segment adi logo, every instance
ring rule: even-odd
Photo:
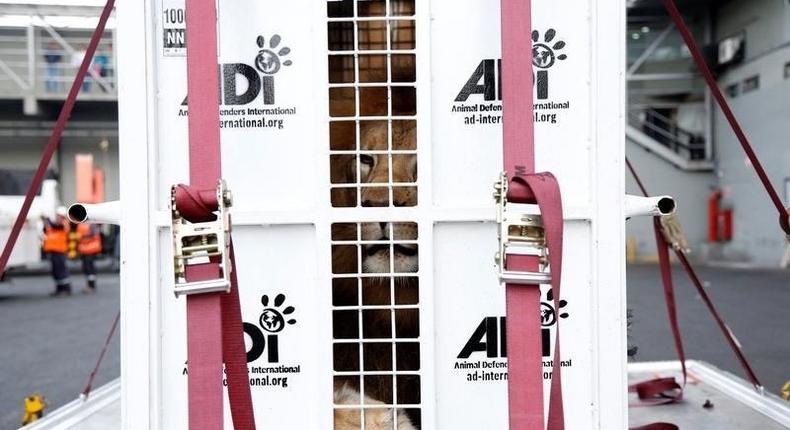
[[[533,84],[536,88],[537,100],[545,100],[549,98],[549,71],[560,62],[568,59],[567,54],[562,52],[566,47],[566,42],[557,38],[557,33],[555,29],[548,29],[542,37],[540,31],[536,30],[531,33],[532,43]],[[482,95],[485,101],[502,101],[502,78],[501,74],[502,68],[501,59],[484,59],[478,65],[455,98],[455,102],[466,102],[473,95]]]
[[[231,106],[246,105],[251,103],[260,97],[263,105],[275,105],[275,75],[293,64],[292,60],[287,58],[291,52],[290,48],[283,45],[281,35],[275,34],[267,40],[262,34],[255,39],[257,48],[253,57],[254,66],[244,63],[227,63],[219,65],[220,83],[220,104]],[[187,106],[187,98],[185,98],[181,106]]]
[[[533,50],[533,65],[541,69],[548,69],[555,65],[556,61],[563,61],[567,59],[567,54],[557,53],[566,47],[566,43],[559,39],[555,43],[551,44],[555,39],[556,33],[555,29],[550,29],[545,32],[542,42],[540,39],[540,32],[536,30],[532,32],[531,36],[533,43],[532,52]]]
[[[478,325],[457,356],[458,359],[469,359],[474,352],[486,353],[486,358],[507,358],[506,317],[485,317]],[[550,327],[556,324],[558,320],[568,318],[569,314],[564,309],[568,304],[566,300],[559,300],[559,309],[555,309],[553,299],[553,292],[550,288],[546,293],[545,300],[541,300],[540,307],[540,314],[542,345],[542,354],[545,358],[551,355],[551,334]]]
[[[292,306],[288,306],[283,309],[279,309],[285,300],[284,294],[280,294],[275,297],[273,307],[269,307],[269,298],[267,295],[263,295],[261,301],[264,307],[261,315],[259,319],[260,326],[269,333],[277,333],[283,330],[286,324],[292,325],[296,323],[296,320],[291,318],[286,321],[286,317],[294,312],[295,308]]]
[[[564,319],[568,317],[568,313],[562,310],[567,306],[567,300],[559,300],[559,309],[555,309],[554,303],[553,290],[549,289],[546,295],[546,301],[541,303],[541,325],[544,327],[549,327],[557,323],[558,318],[560,319]]]
[[[278,294],[271,303],[269,295],[262,295],[261,300],[263,307],[258,320],[259,325],[243,322],[244,333],[251,339],[251,345],[247,352],[247,362],[249,363],[259,359],[267,351],[267,361],[270,363],[279,363],[279,335],[287,326],[296,324],[297,320],[291,317],[295,310],[294,306],[284,306],[286,299],[285,294]]]
[[[270,39],[268,49],[266,46],[265,39],[262,35],[257,37],[257,46],[260,49],[255,59],[255,67],[262,73],[269,75],[273,75],[280,71],[281,66],[292,66],[292,60],[280,60],[291,52],[289,47],[283,47],[275,54],[275,50],[281,44],[281,37],[276,34]]]

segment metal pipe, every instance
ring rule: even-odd
[[[630,195],[626,195],[625,202],[625,215],[627,219],[634,216],[661,216],[673,214],[676,209],[676,203],[673,197],[669,196],[646,197]]]
[[[121,221],[121,207],[119,201],[111,201],[97,204],[92,204],[76,203],[71,205],[68,209],[68,217],[72,222],[79,223],[114,224],[120,225]]]

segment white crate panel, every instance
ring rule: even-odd
[[[507,367],[493,367],[507,365],[502,350],[503,318],[505,314],[504,287],[500,286],[493,271],[493,256],[497,243],[490,238],[496,235],[495,224],[458,223],[436,225],[434,244],[436,305],[434,309],[436,329],[436,379],[438,422],[450,427],[472,428],[485,425],[495,428],[507,428],[507,381],[502,377]],[[565,410],[582,411],[596,403],[591,391],[582,388],[592,383],[591,350],[583,340],[593,337],[589,308],[592,292],[588,279],[592,276],[588,250],[585,245],[589,239],[589,224],[583,223],[567,223],[564,258],[567,263],[563,272],[562,298],[568,302],[557,312],[548,296],[549,286],[541,286],[541,312],[548,311],[543,326],[552,345],[544,353],[543,362],[553,359],[554,320],[560,319],[562,334],[562,359],[570,365],[563,367]],[[583,428],[591,417],[583,413],[566,414],[568,428]],[[463,351],[470,343],[490,345],[494,344],[490,351]],[[546,378],[544,386],[547,400],[550,381]],[[476,332],[481,324],[486,324],[485,334]],[[552,368],[544,365],[544,372],[551,374]],[[540,312],[536,309],[535,314],[538,320]]]
[[[331,334],[324,322],[330,314],[322,299],[321,291],[317,290],[316,231],[311,226],[273,226],[264,228],[244,227],[234,231],[234,245],[236,249],[243,319],[249,331],[245,336],[246,350],[255,352],[256,358],[249,362],[252,393],[257,415],[261,421],[274,428],[293,426],[300,428],[323,428],[318,413],[294,414],[292,408],[295,404],[330,405],[320,398],[321,393],[330,391],[317,389],[321,380],[328,389],[332,381],[326,377],[331,371],[331,362],[316,353],[321,347],[320,340]],[[171,270],[163,270],[161,304],[162,325],[161,340],[162,367],[161,371],[162,383],[162,429],[186,429],[186,392],[187,376],[183,374],[186,350],[183,328],[186,324],[185,299],[174,299],[170,285]],[[230,428],[230,413],[226,403],[226,425]],[[161,264],[167,268],[170,262],[165,254]],[[162,234],[162,247],[166,246],[169,238]],[[265,320],[267,315],[275,317],[272,324]],[[272,352],[272,342],[276,343],[276,353]],[[281,321],[276,320],[278,315],[285,318]]]
[[[432,113],[434,176],[433,186],[434,202],[438,206],[461,207],[491,206],[491,186],[502,169],[502,144],[501,123],[467,124],[468,119],[492,118],[501,122],[501,110],[481,110],[485,108],[501,109],[499,69],[501,54],[499,1],[462,0],[450,2],[435,1],[431,3],[432,17],[431,25]],[[535,114],[541,117],[536,122],[536,171],[552,171],[559,179],[567,206],[589,206],[591,191],[590,144],[593,125],[590,121],[591,82],[588,78],[591,65],[589,3],[570,0],[550,2],[533,2],[533,28],[538,34],[538,42],[553,48],[554,63],[546,68],[535,67],[539,88],[534,89]],[[479,77],[477,93],[471,94],[463,101],[455,101],[468,81],[474,81],[473,76]],[[478,112],[465,112],[460,109],[478,107]],[[555,32],[549,43],[544,42],[551,30]],[[477,68],[483,66],[484,73],[475,75]],[[540,105],[558,106],[547,109]]]
[[[249,1],[241,3],[219,3],[219,56],[222,100],[220,120],[225,124],[221,129],[223,174],[235,197],[235,211],[255,211],[314,207],[318,199],[326,199],[325,193],[320,193],[325,179],[314,167],[325,160],[323,135],[325,108],[320,102],[325,87],[319,80],[323,74],[315,71],[325,69],[324,46],[315,42],[316,32],[323,32],[323,23],[304,19],[292,19],[303,14],[303,6],[296,2],[287,2],[275,8],[260,2]],[[180,114],[187,107],[181,105],[187,92],[185,57],[160,57],[157,66],[159,75],[157,96],[160,145],[156,145],[160,167],[159,174],[159,209],[167,209],[169,202],[169,187],[172,183],[188,183],[187,144],[186,138],[188,117]],[[279,56],[280,68],[271,75],[256,70],[256,60],[261,49],[284,54]],[[232,90],[224,78],[234,77],[236,98],[243,99],[246,93],[253,97],[244,104],[226,104],[225,99]],[[223,69],[234,65],[251,74],[253,90],[241,73],[226,73]],[[258,35],[263,37],[264,46],[260,49],[257,43]],[[273,114],[259,114],[252,110],[271,110]],[[243,120],[245,127],[234,127]],[[235,111],[245,111],[242,116]]]

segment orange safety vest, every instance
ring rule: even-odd
[[[42,247],[44,252],[66,253],[68,250],[68,238],[69,228],[68,223],[63,223],[63,229],[54,228],[50,223],[47,223],[45,229],[45,235]]]
[[[100,234],[97,229],[93,231],[93,226],[86,224],[78,224],[77,228],[78,240],[77,251],[82,255],[92,255],[99,254],[102,250]]]

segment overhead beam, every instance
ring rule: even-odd
[[[674,24],[670,23],[645,49],[642,53],[627,70],[627,77],[633,75],[655,51],[671,33],[674,28]]]
[[[662,73],[640,74],[635,74],[627,76],[627,81],[653,81],[682,80],[693,79],[699,77],[696,73],[684,73]]]
[[[102,6],[70,6],[53,4],[49,5],[10,4],[7,4],[0,0],[0,7],[4,15],[16,15],[33,16],[40,15],[47,16],[51,15],[55,16],[78,17],[84,17],[99,16],[102,10]]]
[[[23,90],[28,90],[29,88],[28,84],[15,72],[0,58],[0,70],[4,72],[8,76]]]

